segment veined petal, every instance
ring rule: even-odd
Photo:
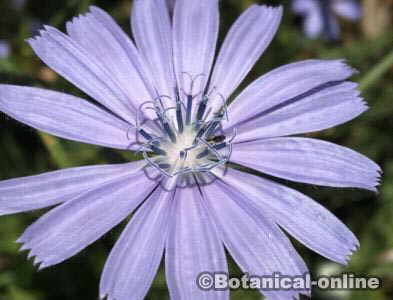
[[[112,49],[108,49],[109,45],[103,46],[103,40],[97,45],[96,35],[90,33],[83,32],[83,41],[90,43],[94,43],[95,49],[102,47],[105,49],[101,54],[103,57],[98,58],[96,52],[92,52],[89,48],[85,49],[78,41],[66,35],[54,28],[46,26],[44,30],[40,31],[41,35],[29,40],[29,43],[41,60],[51,68],[83,91],[106,107],[110,110],[129,122],[135,124],[135,117],[137,106],[125,91],[123,85],[124,81],[119,81],[119,70],[114,69],[116,65],[120,68],[118,63],[113,66],[108,67],[110,58],[116,58],[116,52]],[[129,79],[127,86],[134,84],[133,77],[126,73],[126,79]],[[80,17],[80,21],[86,21],[87,17]],[[104,26],[99,26],[101,31],[105,32]],[[122,57],[126,67],[130,65],[125,63],[126,58]],[[115,37],[111,37],[111,43],[115,41]],[[70,27],[76,28],[77,25],[68,26],[70,31]],[[132,74],[133,68],[128,71]],[[86,24],[84,24],[82,29],[84,30]],[[141,87],[137,83],[136,87]],[[113,48],[115,44],[111,44]]]
[[[106,71],[114,78],[114,82],[118,84],[116,88],[120,89],[125,96],[119,99],[127,105],[131,103],[134,109],[134,114],[138,110],[140,105],[144,102],[152,99],[154,95],[154,91],[148,79],[147,71],[141,58],[133,43],[129,38],[109,15],[104,11],[97,7],[92,6],[87,14],[75,18],[70,22],[67,23],[67,31],[70,37],[80,45],[86,52],[95,57],[96,60],[101,63],[102,68]]]
[[[128,134],[130,125],[99,107],[79,98],[69,95],[61,93],[37,88],[9,85],[0,85],[0,110],[19,121],[35,128],[63,138],[93,144],[114,148],[125,149],[134,142],[134,137]]]
[[[290,99],[296,99],[301,100],[313,91],[314,93],[318,91],[317,88],[325,84],[343,81],[352,75],[355,72],[341,60],[306,60],[285,65],[275,69],[260,77],[243,90],[242,92],[231,104],[228,109],[230,120],[227,127],[233,126],[254,117],[267,114],[274,108],[278,109]],[[252,111],[249,107],[253,107]]]
[[[54,208],[30,226],[26,230],[18,241],[23,244],[21,250],[25,250],[30,249],[29,257],[35,257],[35,263],[40,264],[39,268],[41,269],[61,262],[76,254],[99,238],[123,220],[149,195],[157,183],[148,179],[144,174],[142,169],[138,168],[126,175],[106,183],[97,188],[82,194],[74,199]]]
[[[342,17],[355,21],[359,19],[361,17],[362,13],[361,7],[357,1],[351,0],[342,0],[340,1],[333,1],[332,6],[333,9],[335,13]]]
[[[134,215],[112,250],[108,259],[105,265],[100,284],[100,292],[101,298],[106,298],[112,300],[143,300],[153,280],[158,268],[163,254],[165,242],[167,237],[168,225],[173,217],[172,212],[173,192],[167,192],[158,187]]]
[[[256,215],[252,206],[246,204],[243,200],[241,194],[231,187],[217,179],[214,183],[203,187],[205,204],[211,213],[217,226],[219,234],[229,252],[241,269],[251,275],[265,276],[271,276],[275,273],[279,273],[286,276],[302,276],[308,271],[303,261],[285,235],[271,219],[262,215]],[[271,291],[264,290],[260,291],[266,296],[276,299],[292,299],[302,293],[308,293],[308,291]]]
[[[196,1],[180,0],[176,0],[173,21],[174,57],[174,62],[177,79],[179,86],[185,93],[195,95],[202,93],[209,78],[215,52],[219,26],[219,13],[217,0],[202,0]],[[194,99],[194,107],[198,99]]]
[[[341,61],[308,60],[291,64],[276,69],[259,78],[243,91],[228,108],[229,120],[224,126],[225,129],[238,128],[236,142],[303,133],[321,130],[335,126],[353,119],[368,108],[359,96],[356,83],[343,81],[353,74],[353,70]]]
[[[251,142],[247,142],[234,145],[231,160],[232,161],[257,170],[267,174],[295,181],[326,186],[341,187],[354,187],[367,189],[372,191],[376,191],[376,187],[379,183],[379,175],[380,169],[378,165],[366,157],[350,149],[324,141],[308,138],[270,138]]]
[[[247,202],[250,206],[254,207],[254,211],[268,216],[298,240],[311,249],[331,260],[335,261],[342,264],[346,264],[350,255],[359,245],[358,241],[351,231],[338,219],[325,208],[310,198],[294,190],[268,180],[230,168],[222,179],[227,184],[238,190],[243,196],[241,200]]]
[[[159,95],[163,95],[170,96],[173,100],[174,94],[174,89],[176,85],[173,62],[172,35],[171,21],[170,19],[166,0],[137,0],[133,3],[132,26],[134,36],[137,46],[149,69],[151,78],[153,78],[155,87]]]
[[[130,173],[136,168],[140,168],[141,162],[133,163],[113,165],[102,165],[72,168],[46,173],[38,175],[13,179],[0,181],[0,215],[4,215],[33,210],[43,208],[61,203],[72,199],[90,190],[96,189],[105,183]]]
[[[249,8],[239,17],[230,30],[222,46],[215,65],[210,85],[210,89],[214,89],[218,92],[212,94],[218,97],[212,97],[209,102],[214,111],[222,105],[222,98],[227,99],[239,85],[271,42],[277,31],[282,15],[282,7],[275,8],[271,7],[254,5]]]
[[[208,300],[229,299],[229,291],[206,291],[199,288],[196,283],[199,274],[203,272],[209,272],[213,273],[222,272],[228,273],[226,259],[223,245],[217,234],[215,224],[211,222],[205,207],[203,205],[201,194],[197,188],[190,189],[177,189],[175,196],[175,203],[174,218],[171,222],[166,248],[166,262],[165,262],[168,285],[172,299],[201,299]]]

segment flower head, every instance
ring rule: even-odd
[[[377,184],[379,167],[364,156],[346,148],[316,139],[288,136],[326,129],[353,119],[367,109],[353,83],[347,81],[354,71],[341,61],[306,60],[281,67],[260,77],[250,85],[227,107],[228,100],[270,43],[280,23],[282,9],[253,5],[245,11],[230,29],[213,66],[219,23],[218,0],[189,1],[176,0],[172,17],[164,0],[136,0],[133,7],[132,26],[135,44],[105,12],[96,7],[67,23],[67,35],[49,26],[29,42],[37,55],[50,67],[96,101],[92,103],[77,97],[43,89],[0,84],[0,110],[19,121],[62,138],[124,150],[142,152],[144,159],[133,163],[73,168],[39,175],[0,182],[0,214],[4,215],[57,205],[28,228],[18,241],[41,268],[52,266],[71,257],[98,239],[136,210],[132,218],[111,252],[104,268],[100,286],[100,296],[118,300],[143,299],[154,277],[164,253],[168,286],[172,299],[229,299],[228,291],[203,291],[196,286],[196,277],[202,272],[227,272],[224,245],[243,271],[260,276],[279,272],[288,276],[302,275],[308,270],[281,228],[310,248],[333,261],[345,264],[358,245],[357,239],[336,217],[305,195],[267,179],[250,174],[240,165],[271,175],[295,181],[327,186],[364,188],[374,191]],[[261,290],[270,299],[299,298],[299,290]]]
[[[292,8],[294,12],[304,17],[304,25],[303,25],[305,34],[310,38],[316,38],[322,35],[328,39],[335,40],[339,38],[340,34],[340,29],[336,17],[336,15],[352,21],[358,20],[361,16],[361,6],[354,0],[293,0]]]

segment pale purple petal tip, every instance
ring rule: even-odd
[[[122,31],[116,31],[112,28],[115,23],[110,23],[111,18],[107,15],[110,20],[102,20],[90,13],[85,16],[81,16],[66,24],[69,36],[50,26],[44,26],[45,29],[40,31],[40,35],[29,40],[30,45],[43,62],[63,77],[114,113],[131,123],[135,123],[135,115],[142,99],[150,98],[150,94],[147,88],[147,84],[141,76],[142,68],[141,63],[135,48]],[[99,33],[96,28],[100,28]]]
[[[24,243],[20,250],[31,250],[28,257],[35,257],[35,261],[41,264],[41,268],[47,267],[61,262],[74,255],[92,243],[123,220],[141,203],[154,187],[155,183],[149,181],[142,176],[143,172],[130,170],[130,174],[120,176],[116,179],[104,184],[98,188],[89,191],[51,210],[30,226],[26,230],[18,241]],[[147,187],[142,190],[135,188],[141,185]]]
[[[230,29],[220,50],[214,69],[209,89],[218,91],[215,98],[209,100],[213,111],[214,111],[222,105],[222,98],[226,99],[230,96],[243,80],[271,42],[277,31],[282,17],[283,7],[274,7],[251,5],[238,19]]]
[[[244,201],[242,195],[234,188],[218,180],[214,184],[208,185],[203,187],[205,197],[204,202],[213,216],[218,229],[219,234],[229,252],[243,272],[260,276],[264,275],[271,276],[275,273],[279,272],[288,276],[301,276],[308,271],[305,264],[285,235],[272,220],[268,214],[260,215],[255,214],[253,207]],[[261,292],[268,297],[282,297],[276,299],[290,299],[299,295],[300,291],[290,290],[286,291],[280,290],[262,290]],[[309,291],[303,291],[305,294]]]
[[[260,77],[246,88],[234,101],[228,108],[229,122],[224,123],[224,130],[238,129],[235,142],[255,140],[268,137],[275,137],[316,131],[326,129],[349,121],[367,110],[367,106],[359,95],[357,84],[345,80],[356,72],[341,60],[308,60],[286,65],[276,69]]]
[[[352,232],[337,218],[325,208],[310,198],[294,190],[273,182],[269,180],[239,171],[230,169],[222,180],[227,184],[238,190],[242,195],[244,203],[252,207],[254,212],[262,217],[265,215],[274,221],[283,228],[290,234],[309,248],[333,261],[343,264],[347,263],[348,258],[359,246],[359,242]]]
[[[137,168],[140,163],[128,163],[130,164],[108,165],[102,165],[72,168],[26,177],[0,181],[0,215],[5,215],[34,210],[51,206],[71,200],[76,197],[89,190],[97,188],[106,182],[120,177],[129,174],[133,168]],[[20,238],[17,242],[23,242]]]
[[[366,157],[350,149],[324,141],[308,138],[274,138],[236,144],[233,146],[233,152],[231,156],[231,161],[250,167],[267,174],[295,181],[325,186],[340,187],[349,187],[362,188],[375,191],[379,183],[380,175],[380,167],[375,163]]]

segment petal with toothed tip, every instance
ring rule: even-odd
[[[270,175],[294,181],[325,186],[342,187],[354,187],[367,189],[372,191],[376,191],[376,187],[379,183],[380,169],[378,165],[366,157],[348,148],[324,141],[310,138],[297,138],[285,137],[283,138],[277,138],[263,139],[256,141],[242,143],[233,145],[233,150],[231,156],[231,161],[257,170]]]
[[[72,168],[50,172],[38,175],[19,178],[0,181],[0,215],[5,215],[28,211],[47,207],[69,201],[89,190],[95,189],[107,182],[125,175],[132,173],[135,169],[139,169],[144,162],[110,165],[102,165]]]
[[[211,212],[214,222],[216,223],[219,235],[229,252],[244,273],[254,274],[270,276],[278,272],[287,276],[302,276],[308,272],[307,267],[288,239],[276,224],[272,221],[268,215],[256,215],[253,211],[253,207],[243,201],[242,196],[236,189],[224,183],[220,180],[216,180],[213,184],[207,185],[202,187],[204,195],[204,202],[207,208]],[[303,291],[289,290],[265,290],[260,291],[267,297],[279,297],[279,299],[291,299],[302,293],[309,294],[308,290]]]
[[[214,111],[222,105],[222,99],[228,99],[229,97],[239,85],[269,45],[276,33],[282,17],[282,7],[277,8],[265,6],[251,5],[237,20],[231,28],[227,35],[221,48],[216,62],[214,68],[209,89],[217,91],[209,101],[209,105]]]
[[[151,192],[157,184],[144,176],[143,170],[139,169],[108,182],[95,189],[90,190],[71,200],[51,210],[34,223],[28,227],[18,241],[19,243],[23,243],[21,250],[31,249],[29,256],[35,256],[38,263],[40,263],[40,269],[57,264],[71,257],[79,252],[95,241],[127,217]],[[145,187],[143,189],[137,188],[141,186]]]
[[[331,260],[345,265],[349,256],[356,250],[359,245],[357,238],[353,234],[344,224],[325,208],[310,198],[294,190],[266,179],[240,171],[232,169],[228,169],[226,175],[221,180],[241,193],[243,201],[252,207],[254,212],[261,217],[265,215],[282,227],[290,234],[309,248]]]

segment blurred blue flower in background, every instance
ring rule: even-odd
[[[0,40],[0,58],[5,58],[9,56],[10,52],[10,46],[8,42],[4,40]]]
[[[316,38],[322,36],[325,38],[332,40],[337,40],[340,36],[340,28],[337,20],[336,15],[352,21],[358,20],[361,16],[361,6],[354,0],[293,0],[292,4],[292,8],[294,12],[304,17],[303,24],[303,29],[308,38]]]
[[[26,2],[26,0],[12,0],[11,2],[14,8],[17,9],[21,9],[25,6]]]

